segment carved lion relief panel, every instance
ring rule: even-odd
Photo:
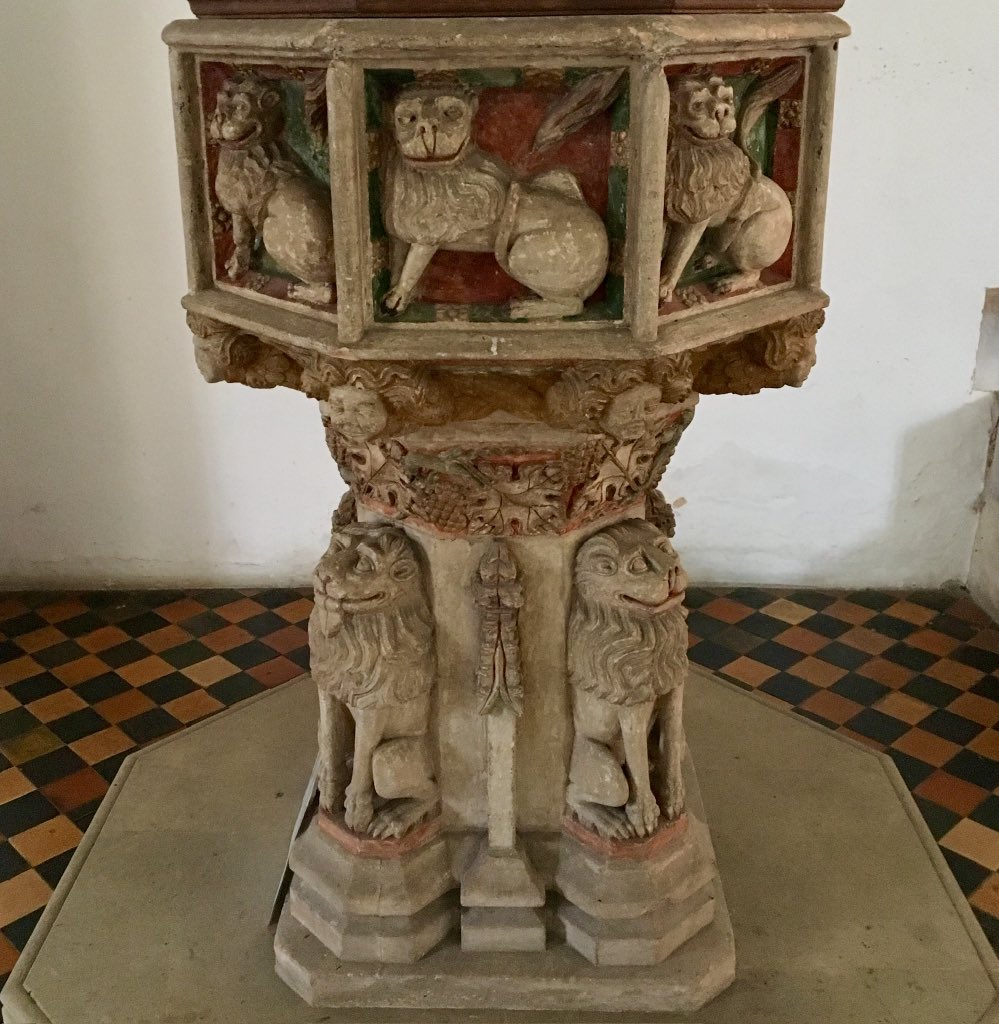
[[[670,132],[664,215],[665,236],[660,287],[660,313],[664,315],[791,281],[794,267],[794,213],[801,147],[801,113],[806,65],[802,58],[783,58],[774,60],[740,61],[709,66],[683,65],[666,68],[671,93]]]
[[[620,320],[623,315],[623,275],[621,259],[625,228],[629,104],[625,69],[520,69],[458,70],[422,76],[396,71],[366,71],[369,132],[375,316],[378,320],[420,322],[455,321]]]
[[[245,67],[206,61],[200,67],[201,95],[204,116],[207,183],[216,281],[230,287],[325,310],[335,309],[334,228],[331,208],[325,70],[320,68]]]

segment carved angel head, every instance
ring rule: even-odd
[[[211,140],[227,148],[246,148],[262,139],[272,139],[281,131],[283,116],[280,91],[255,75],[246,74],[227,81],[218,95],[215,110],[209,130]]]
[[[324,404],[324,413],[329,417],[332,428],[350,441],[363,442],[375,438],[385,430],[388,422],[388,413],[382,400],[377,393],[361,388],[348,385],[332,387]]]
[[[671,119],[674,126],[684,128],[698,139],[711,140],[731,137],[737,128],[735,92],[720,76],[713,75],[708,77],[686,76],[676,81],[673,86],[671,100]]]
[[[630,442],[647,435],[655,435],[662,429],[669,415],[669,407],[663,404],[661,388],[653,384],[642,384],[617,395],[609,402],[600,419],[600,425],[606,432],[619,441]]]
[[[584,543],[577,554],[575,569],[575,583],[580,598],[586,603],[628,613],[632,618],[657,616],[680,606],[683,601],[688,580],[669,538],[652,524],[642,520],[629,520],[604,529]]]
[[[472,123],[477,107],[477,97],[459,82],[441,85],[418,84],[405,88],[395,100],[392,116],[394,134],[400,151],[406,161],[418,167],[430,165],[438,167],[456,162],[464,155],[472,136]]]

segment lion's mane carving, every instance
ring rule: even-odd
[[[676,590],[678,566],[664,579],[643,581],[644,572],[628,580],[627,560],[642,557],[640,542],[651,543],[675,563],[676,559],[666,535],[650,524],[627,523],[604,530],[587,543],[578,563],[576,592],[569,623],[569,668],[571,684],[615,705],[637,705],[663,696],[682,681],[687,667],[687,625],[681,609],[676,603],[652,615],[639,596],[627,592],[657,584],[670,596]],[[619,565],[613,576],[587,579],[588,575],[612,564]]]
[[[412,546],[401,532],[389,527],[376,532],[369,526],[353,524],[334,531],[330,548],[316,570],[317,612],[309,622],[313,672],[335,698],[355,709],[390,707],[413,699],[433,688],[433,623]]]

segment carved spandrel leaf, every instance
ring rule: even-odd
[[[594,73],[585,77],[565,96],[552,105],[536,134],[533,146],[533,153],[540,153],[553,147],[582,127],[592,118],[606,110],[616,99],[620,93],[624,82],[625,69],[618,68]]]
[[[518,610],[523,603],[523,589],[518,580],[518,568],[508,546],[503,542],[494,542],[481,560],[473,586],[474,599],[480,610],[480,654],[476,677],[476,689],[482,700],[480,714],[485,715],[507,710],[518,716],[523,712],[523,685],[521,672],[518,621]]]

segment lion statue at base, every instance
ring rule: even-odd
[[[314,181],[297,155],[284,141],[284,117],[280,90],[257,76],[245,74],[226,82],[218,95],[209,130],[210,140],[219,147],[219,159],[214,188],[221,206],[232,216],[234,250],[225,267],[229,278],[235,281],[250,270],[253,252],[259,241],[281,270],[299,280],[290,290],[291,297],[322,303],[331,302],[334,276],[333,227],[330,195]]]
[[[312,674],[320,694],[320,803],[327,812],[343,809],[347,828],[377,839],[401,837],[435,810],[440,797],[429,743],[430,697],[435,677],[434,628],[416,549],[403,531],[395,527],[356,523],[334,529],[330,545],[314,573],[315,605],[309,623]],[[345,784],[353,721],[352,767],[349,782]]]
[[[711,282],[709,288],[719,295],[756,288],[763,272],[781,258],[793,233],[793,206],[784,190],[766,175],[749,152],[749,135],[770,104],[791,89],[801,76],[801,65],[789,65],[757,80],[743,99],[741,114],[737,119],[734,89],[718,76],[680,78],[672,89],[665,209],[665,244],[659,297],[666,302],[672,301],[682,276],[703,239],[706,247],[694,267],[699,271],[710,270],[725,262],[735,269]]]
[[[683,606],[687,578],[667,535],[645,520],[627,520],[604,529],[583,543],[576,557],[573,600],[568,631],[568,663],[575,731],[566,799],[568,810],[585,826],[607,839],[625,840],[651,836],[657,829],[661,816],[672,822],[684,809],[682,704],[687,665],[687,630]]]
[[[567,170],[553,169],[521,183],[499,159],[478,148],[472,140],[477,96],[461,84],[437,85],[418,83],[403,90],[395,100],[391,113],[395,145],[386,174],[384,210],[387,230],[394,242],[392,286],[382,305],[389,314],[405,311],[426,269],[438,250],[493,253],[504,271],[535,294],[511,305],[511,316],[520,319],[553,319],[577,314],[608,273],[609,245],[605,224],[586,201],[576,177]]]

